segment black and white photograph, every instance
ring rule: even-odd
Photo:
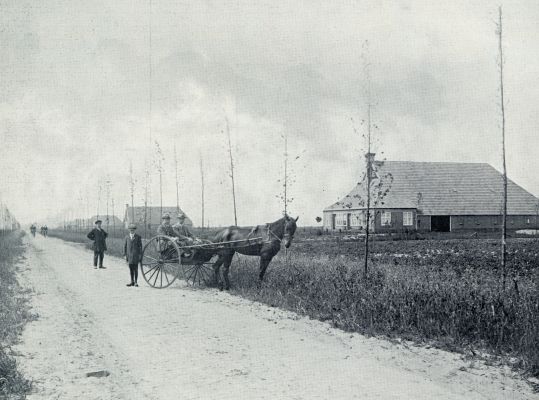
[[[0,399],[13,400],[207,400],[350,400],[354,399],[539,400],[539,2],[532,0],[357,0],[335,1],[305,0],[0,0]]]

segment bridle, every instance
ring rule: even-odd
[[[286,239],[290,241],[291,240],[293,239],[293,235],[289,235],[291,234],[286,231],[286,220],[285,223],[283,238],[282,239],[277,236],[270,228],[270,224],[268,222],[267,226],[268,236],[268,240],[270,239],[270,235],[272,235],[275,239],[279,241],[279,243],[283,243],[281,242]]]

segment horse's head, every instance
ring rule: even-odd
[[[292,242],[297,227],[296,223],[299,218],[299,216],[295,219],[290,217],[286,214],[285,216],[284,235],[283,239],[285,247],[285,248],[289,248]]]

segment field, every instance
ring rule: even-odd
[[[239,295],[277,307],[288,309],[318,319],[331,321],[334,325],[345,330],[412,340],[474,355],[481,355],[491,361],[502,360],[532,375],[539,376],[539,304],[537,296],[539,289],[539,242],[535,239],[514,238],[508,241],[508,277],[505,291],[501,285],[499,263],[500,242],[491,239],[411,240],[375,240],[372,245],[369,274],[363,275],[363,243],[327,235],[318,235],[300,231],[288,253],[282,251],[271,264],[262,289],[257,288],[257,263],[255,258],[236,257],[231,270],[232,292]],[[109,254],[122,255],[121,238],[108,240]],[[72,241],[87,242],[82,234],[51,232],[56,236]]]
[[[21,255],[23,251],[20,232],[10,233],[0,231],[0,398],[23,398],[30,389],[30,382],[23,377],[18,370],[16,361],[11,352],[11,346],[16,344],[26,322],[32,318],[27,302],[27,297],[17,282],[15,265],[16,261]]]

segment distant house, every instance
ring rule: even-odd
[[[5,231],[10,231],[20,229],[20,225],[14,216],[4,204],[0,202],[0,232]]]
[[[138,225],[141,229],[145,227],[151,232],[155,232],[155,231],[162,221],[162,214],[168,213],[171,218],[171,223],[174,224],[177,222],[177,216],[179,211],[182,212],[181,208],[178,212],[178,207],[159,207],[135,207],[131,208],[127,203],[124,216],[123,225],[126,227],[133,222]],[[186,215],[185,224],[192,226],[193,224],[192,220]]]
[[[96,214],[90,218],[89,223],[90,221],[90,225],[94,225],[96,220],[99,219],[102,221],[102,227],[107,227],[107,226],[111,227],[116,226],[114,227],[118,228],[123,226],[123,222],[119,217],[111,215],[99,215],[99,218]]]
[[[371,230],[378,232],[411,230],[428,231],[488,230],[500,229],[502,224],[503,175],[487,163],[455,163],[443,162],[373,161],[373,171],[375,185],[383,176],[389,176],[388,183],[381,190],[389,190],[383,200],[375,205]],[[326,229],[333,230],[365,229],[366,223],[366,183],[359,184],[344,198],[323,210],[323,224]],[[508,180],[507,228],[513,230],[517,229],[536,228],[538,223],[539,199],[512,181]]]

